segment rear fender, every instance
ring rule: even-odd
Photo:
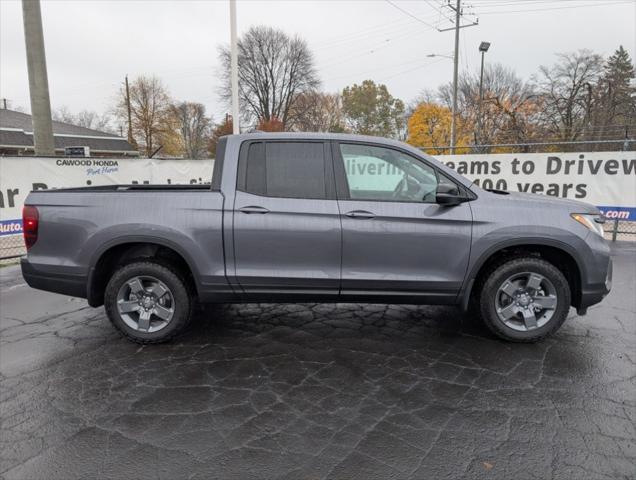
[[[120,236],[104,243],[99,246],[91,257],[87,282],[87,295],[88,303],[92,306],[100,306],[103,292],[97,292],[94,287],[96,280],[97,273],[96,268],[100,259],[102,258],[104,254],[113,248],[128,244],[141,244],[145,243],[164,247],[172,250],[184,260],[191,272],[197,294],[201,291],[200,273],[196,263],[188,252],[187,247],[193,247],[193,241],[184,235],[180,235],[182,243],[168,239],[163,236],[158,236],[159,232],[155,230],[154,234],[143,233],[131,235]],[[145,256],[142,249],[139,256]],[[149,257],[152,251],[147,251]],[[176,232],[171,232],[173,236]]]

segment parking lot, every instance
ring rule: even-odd
[[[562,478],[566,479],[635,478],[636,468],[636,243],[614,245],[615,285],[610,296],[581,319],[574,314],[555,336],[537,345],[509,344],[493,338],[479,322],[453,308],[335,304],[211,306],[198,312],[196,325],[170,345],[143,347],[124,341],[110,325],[102,309],[90,309],[84,301],[33,290],[25,285],[16,266],[0,268],[0,343],[1,441],[0,476],[7,479],[142,478],[308,478],[417,478]]]

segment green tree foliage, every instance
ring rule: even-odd
[[[382,84],[377,85],[371,80],[365,80],[359,85],[355,84],[344,89],[342,95],[342,108],[348,128],[354,133],[369,135],[389,137],[399,137],[404,127],[404,115],[405,107],[402,101],[391,96],[386,86]]]

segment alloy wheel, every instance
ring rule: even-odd
[[[503,282],[497,291],[495,298],[495,309],[500,320],[509,327],[517,331],[527,331],[539,328],[548,323],[554,314],[558,301],[556,290],[552,282],[544,276],[535,272],[523,272],[511,276]]]
[[[174,317],[175,305],[174,296],[165,283],[152,276],[135,276],[126,281],[120,288],[117,295],[117,309],[123,321],[131,328],[137,331],[149,333],[156,332],[166,327]]]

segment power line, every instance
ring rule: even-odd
[[[362,29],[358,31],[336,37],[332,37],[327,41],[313,44],[315,51],[326,50],[357,39],[360,38],[364,38],[377,33],[386,34],[401,30],[405,27],[414,23],[412,19],[401,18],[401,19]]]
[[[408,65],[413,65],[416,58],[408,61],[388,66],[385,66],[369,70],[367,70],[363,73],[352,73],[328,78],[324,81],[328,82],[344,78],[349,78],[354,76],[358,76],[360,77],[365,76],[371,73],[380,72],[387,70],[393,70],[393,69]],[[393,75],[386,77],[382,77],[378,80],[382,80],[395,77],[411,71],[446,60],[442,58],[434,61],[430,61],[411,68],[409,70],[401,71]]]
[[[484,6],[493,7],[498,6],[525,5],[529,6],[538,5],[545,5],[554,4],[559,5],[568,4],[573,5],[574,3],[589,4],[602,4],[606,3],[605,1],[593,0],[491,0],[493,1],[485,0],[471,0],[472,3],[478,6]]]
[[[471,3],[479,5],[479,4],[488,5],[507,5],[530,4],[548,4],[581,3],[604,3],[604,1],[598,0],[471,0]]]
[[[500,10],[484,11],[480,11],[480,14],[496,15],[497,14],[522,13],[528,13],[545,11],[558,10],[579,8],[598,7],[602,6],[603,7],[614,5],[624,5],[633,4],[633,0],[624,0],[622,1],[608,2],[600,4],[578,5],[555,7],[541,8],[533,9],[511,10]]]
[[[437,26],[439,27],[442,23],[442,17],[447,21],[453,23],[454,19],[446,15],[444,8],[445,6],[442,2],[438,7],[434,7],[439,14],[438,15]],[[428,4],[432,6],[430,2],[430,0],[426,0]]]
[[[335,65],[341,64],[351,60],[365,56],[374,54],[378,51],[390,46],[390,43],[405,37],[410,37],[424,33],[419,27],[417,31],[410,31],[404,32],[400,35],[394,36],[370,47],[366,47],[353,55],[346,57],[339,55],[322,64],[322,67],[331,67]]]
[[[436,27],[429,23],[416,16],[408,11],[402,8],[396,4],[391,0],[384,0],[398,10],[421,23],[430,27],[431,28],[435,29]]]
[[[427,66],[433,65],[434,64],[446,60],[442,58],[437,60],[430,62],[425,63],[415,67],[397,73],[389,76],[387,77],[383,77],[379,80],[383,81],[408,73],[418,70]]]

